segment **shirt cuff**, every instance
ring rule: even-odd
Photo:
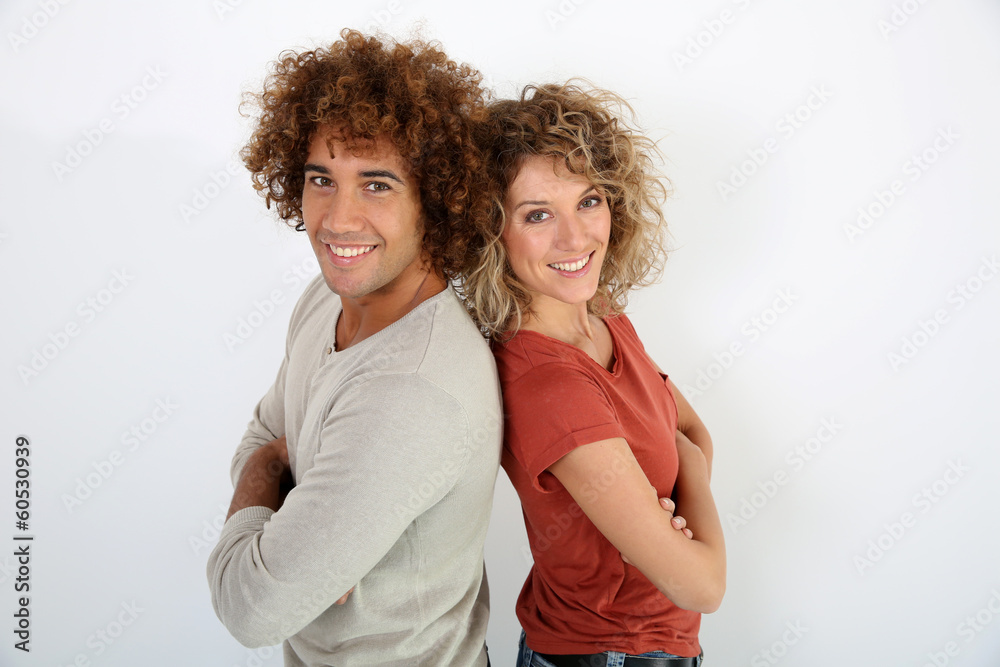
[[[242,509],[233,514],[226,522],[220,535],[220,541],[230,533],[240,530],[255,526],[257,530],[261,529],[275,512],[275,511],[267,507],[261,506],[250,506]]]

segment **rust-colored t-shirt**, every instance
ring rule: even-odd
[[[680,609],[666,598],[638,569],[623,562],[619,552],[598,530],[547,468],[577,446],[615,437],[624,438],[659,497],[671,496],[678,469],[675,435],[678,410],[665,376],[657,372],[626,316],[605,318],[613,340],[614,362],[610,372],[578,348],[533,331],[520,331],[507,343],[493,346],[503,392],[505,416],[505,442],[501,463],[519,495],[534,563],[518,599],[516,612],[532,650],[552,654],[583,654],[612,650],[635,654],[660,650],[687,657],[699,655],[700,614]],[[607,479],[594,480],[596,493],[601,484],[615,484],[613,471],[608,471]]]

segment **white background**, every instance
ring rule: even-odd
[[[263,208],[242,168],[223,173],[249,132],[237,109],[242,89],[255,87],[278,52],[327,44],[346,26],[365,28],[380,20],[391,34],[406,36],[418,20],[452,57],[475,64],[503,96],[526,84],[584,76],[633,100],[642,126],[660,142],[676,193],[667,210],[674,250],[662,283],[635,296],[629,310],[650,353],[686,391],[715,437],[714,489],[727,532],[729,587],[723,607],[702,621],[707,666],[802,665],[866,664],[995,666],[1000,655],[1000,559],[997,384],[1000,283],[991,267],[999,250],[996,159],[1000,152],[1000,5],[985,0],[807,3],[784,0],[647,3],[629,1],[395,2],[164,2],[15,0],[0,7],[2,100],[0,111],[0,313],[0,489],[7,546],[0,549],[0,665],[115,665],[278,665],[281,658],[239,647],[213,615],[203,569],[230,494],[228,464],[256,402],[275,377],[291,308],[312,265],[306,238],[286,230]],[[501,473],[486,554],[493,606],[489,642],[495,665],[512,665],[518,631],[512,605],[529,566],[517,500]],[[14,440],[24,433],[32,442],[31,654],[13,650]],[[108,644],[97,630],[117,634],[119,617],[132,622]],[[871,210],[871,221],[857,227],[859,208]],[[135,427],[145,439],[122,438]]]

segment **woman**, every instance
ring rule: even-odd
[[[653,172],[654,144],[630,128],[622,116],[628,105],[612,93],[572,85],[527,87],[519,100],[495,102],[482,138],[488,164],[490,211],[481,217],[480,247],[462,287],[475,319],[492,340],[503,391],[506,419],[502,464],[520,496],[534,563],[518,599],[517,614],[522,626],[519,666],[606,665],[700,665],[699,615],[717,609],[725,589],[725,559],[722,529],[709,487],[712,442],[698,415],[648,356],[623,310],[629,289],[652,282],[663,262],[661,205],[665,192]],[[672,516],[672,496],[694,533],[684,528],[684,519]]]

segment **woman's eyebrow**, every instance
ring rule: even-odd
[[[546,201],[536,200],[525,200],[520,203],[516,206],[514,208],[515,211],[520,208],[527,205],[547,205],[551,202]],[[596,190],[596,186],[590,185],[579,195],[579,199],[586,195],[592,191]]]
[[[514,211],[524,206],[531,205],[546,205],[550,203],[548,201],[532,200],[523,201],[516,206],[515,205]]]

